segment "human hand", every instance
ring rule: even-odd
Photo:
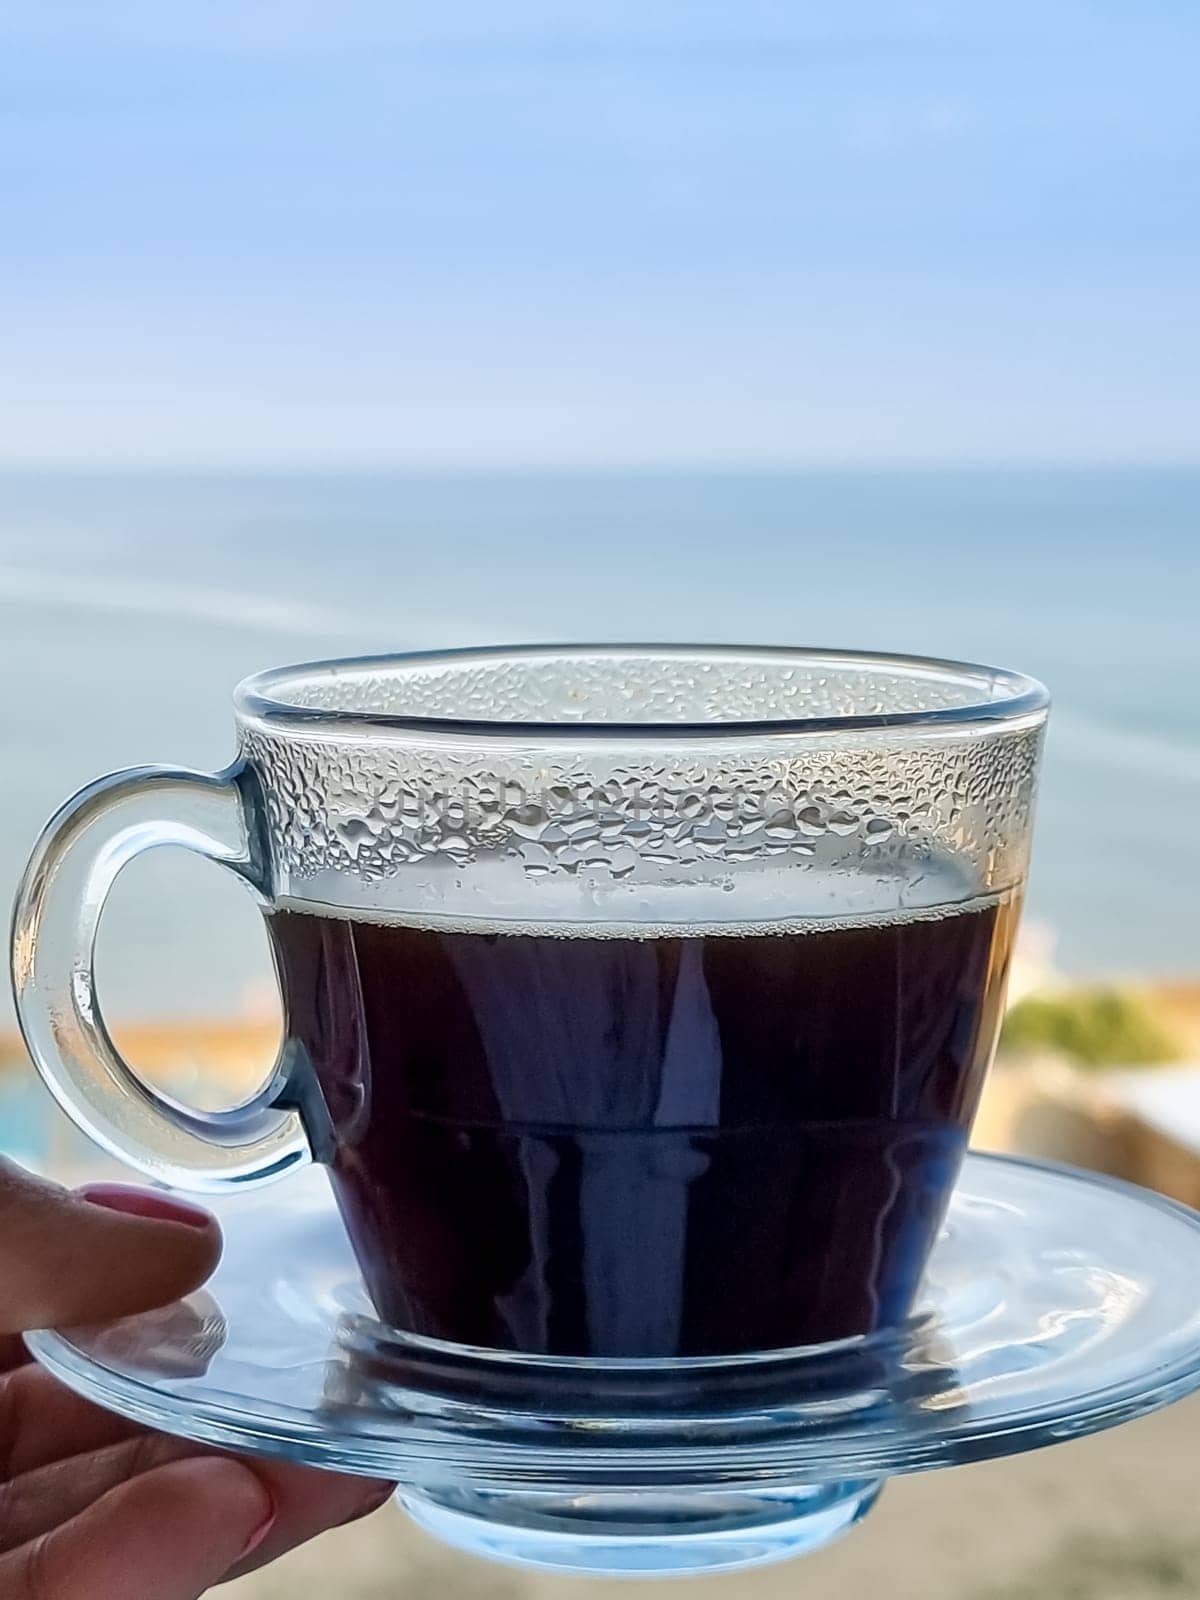
[[[0,1159],[0,1600],[194,1600],[213,1585],[261,1565],[320,1532],[363,1515],[387,1500],[392,1485],[277,1463],[246,1461],[151,1431],[83,1401],[27,1360],[19,1334],[32,1328],[104,1321],[170,1303],[205,1280],[220,1255],[218,1224],[205,1212],[156,1191],[97,1185],[75,1194],[36,1179]]]

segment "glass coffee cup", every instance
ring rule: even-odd
[[[676,646],[570,646],[451,651],[312,664],[261,673],[236,691],[237,760],[214,776],[149,766],[98,780],[62,808],[36,848],[17,903],[12,958],[19,1017],[35,1063],[63,1106],[97,1142],[154,1179],[212,1190],[277,1177],[309,1159],[324,1162],[379,1318],[411,1336],[498,1351],[587,1358],[715,1357],[825,1343],[896,1327],[908,1314],[953,1186],[997,1033],[1028,859],[1046,691],[1018,673],[931,659],[815,650]],[[251,888],[266,916],[284,1000],[285,1034],[273,1074],[244,1106],[210,1114],[149,1089],[121,1059],[104,1025],[91,962],[102,902],[122,865],[159,844],[182,845],[217,861]]]

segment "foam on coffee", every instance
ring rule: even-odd
[[[915,862],[898,858],[885,870],[817,871],[807,867],[735,866],[712,878],[665,880],[620,884],[579,876],[531,880],[498,862],[494,871],[476,876],[469,890],[450,875],[413,873],[390,907],[354,904],[342,883],[336,903],[323,902],[319,896],[279,897],[279,905],[290,912],[350,918],[376,924],[488,935],[517,933],[547,937],[642,939],[703,936],[741,937],[812,933],[844,928],[943,918],[1000,903],[1004,893],[974,893],[974,874],[945,853]]]

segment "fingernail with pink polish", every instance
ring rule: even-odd
[[[212,1225],[214,1219],[206,1210],[161,1192],[113,1183],[91,1183],[76,1191],[78,1197],[92,1204],[111,1210],[148,1219],[180,1223],[198,1229],[204,1229]]]
[[[258,1548],[271,1530],[276,1520],[276,1511],[273,1501],[267,1515],[251,1535],[240,1553],[238,1560],[242,1561]]]

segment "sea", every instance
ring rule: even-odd
[[[98,773],[147,761],[217,768],[233,753],[230,691],[241,676],[267,665],[329,655],[488,642],[649,639],[779,643],[915,651],[1020,668],[1045,680],[1054,695],[1027,917],[1068,974],[1200,975],[1200,470],[950,470],[532,473],[9,474],[0,480],[0,894],[9,899],[41,823],[67,795]],[[273,979],[261,925],[251,900],[211,866],[166,850],[132,865],[120,880],[101,932],[100,985],[111,1014],[153,1019],[243,1013],[269,1003]]]

